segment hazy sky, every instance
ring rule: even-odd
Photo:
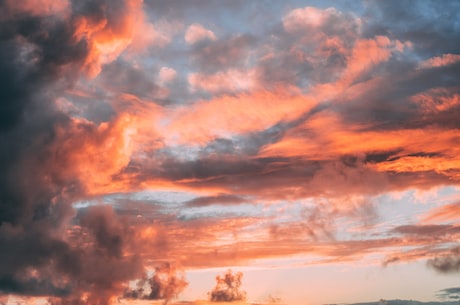
[[[92,0],[0,0],[0,303],[72,305],[146,304],[156,299],[171,298],[187,301],[207,299],[217,277],[229,268],[242,273],[242,286],[249,302],[297,304],[372,301],[383,299],[448,300],[458,296],[460,263],[460,1],[386,1]]]

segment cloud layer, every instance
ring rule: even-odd
[[[430,270],[456,274],[460,269],[459,241],[460,123],[460,53],[457,2],[370,2],[348,7],[289,6],[271,10],[261,3],[200,1],[174,2],[131,0],[56,1],[36,0],[21,1],[0,1],[0,249],[0,291],[3,295],[46,298],[50,304],[111,304],[119,297],[169,300],[182,291],[187,282],[172,265],[177,264],[189,269],[247,264],[267,258],[306,257],[306,265],[359,259],[368,255],[378,255],[382,265],[424,260]],[[378,198],[411,191],[426,192],[449,187],[455,195],[401,221],[389,221]],[[132,281],[140,283],[136,290],[128,285]],[[148,282],[150,293],[142,290]]]

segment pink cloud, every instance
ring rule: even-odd
[[[216,38],[215,34],[210,30],[207,29],[201,25],[196,23],[194,23],[188,27],[185,33],[184,40],[189,44],[193,44],[199,41],[207,39],[211,40],[215,40]]]
[[[230,69],[225,71],[209,75],[197,73],[193,73],[188,76],[188,80],[191,87],[192,91],[201,90],[211,93],[231,92],[248,91],[258,88],[258,78],[257,71],[253,69],[247,70]]]
[[[176,78],[177,73],[174,69],[167,67],[162,67],[159,72],[159,78],[161,83],[166,83],[170,82]]]
[[[425,68],[440,67],[452,64],[457,62],[460,61],[460,54],[452,54],[448,53],[450,54],[444,54],[440,56],[433,57],[427,60],[422,62],[420,65],[421,68]]]
[[[299,31],[306,27],[318,27],[324,24],[331,16],[340,14],[333,8],[328,8],[323,10],[313,7],[305,7],[301,8],[295,9],[288,13],[283,19],[283,25],[286,31],[291,32]]]
[[[42,16],[45,15],[53,15],[66,14],[69,8],[69,4],[70,4],[68,0],[25,0],[21,1],[11,0],[6,0],[9,8],[18,13],[25,13]]]

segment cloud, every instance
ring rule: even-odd
[[[424,216],[423,220],[427,222],[440,221],[451,221],[460,218],[460,203],[451,203],[453,204],[448,204],[435,208],[431,210]]]
[[[454,248],[449,251],[451,252],[444,255],[436,257],[427,261],[427,266],[432,268],[440,273],[456,273],[460,272],[460,261],[459,248]]]
[[[166,305],[171,299],[176,297],[188,284],[184,277],[184,275],[178,272],[174,266],[168,263],[165,263],[156,267],[153,275],[149,278],[145,277],[136,283],[137,289],[127,289],[124,293],[124,298],[135,299],[158,300],[163,299]],[[149,291],[144,288],[148,285]]]
[[[246,201],[244,197],[228,194],[220,194],[216,196],[200,197],[187,201],[185,204],[191,207],[197,207],[210,205],[221,204],[240,204]]]
[[[65,0],[52,1],[46,0],[28,0],[19,2],[10,0],[6,0],[7,9],[14,14],[18,14],[23,13],[32,15],[37,16],[46,16],[58,14],[67,14],[69,9],[70,4],[69,1]]]
[[[159,72],[159,76],[161,84],[162,83],[166,83],[170,82],[176,78],[177,73],[174,69],[167,67],[162,67]]]
[[[195,23],[188,27],[185,33],[184,40],[189,44],[194,44],[202,40],[206,40],[207,39],[212,40],[216,40],[216,36],[215,35],[212,31],[205,28],[202,25]]]
[[[50,304],[109,304],[125,292],[133,298],[171,298],[185,287],[185,279],[165,264],[150,278],[144,274],[159,261],[179,261],[187,268],[250,264],[253,260],[298,255],[319,258],[311,264],[355,260],[368,255],[386,256],[385,263],[427,260],[430,267],[443,273],[458,272],[458,257],[455,245],[459,235],[457,202],[442,204],[422,215],[420,223],[391,223],[391,229],[383,229],[376,201],[388,191],[426,190],[438,186],[456,186],[460,180],[458,137],[459,98],[458,31],[453,25],[455,4],[431,4],[434,12],[445,13],[439,22],[424,13],[424,3],[414,3],[415,8],[407,9],[407,4],[375,3],[375,12],[363,7],[359,14],[328,8],[307,7],[271,13],[263,29],[253,27],[261,13],[251,14],[260,7],[252,4],[247,15],[244,2],[170,2],[128,0],[106,1],[56,1],[32,0],[17,2],[7,0],[0,3],[0,148],[0,248],[9,250],[0,252],[0,289],[3,294],[50,297]],[[223,276],[219,279],[214,298],[235,299]],[[204,12],[212,12],[205,24],[216,24],[219,36],[195,22]],[[234,20],[223,19],[222,6],[239,13]],[[140,279],[139,288],[128,288],[128,282]],[[183,42],[184,24],[190,24]],[[234,274],[228,277],[238,282],[241,278]]]
[[[95,35],[102,39],[102,33],[92,28],[90,33],[81,33],[83,23],[87,26],[103,27],[112,34],[125,34],[122,29],[115,30],[119,23],[130,22],[131,18],[124,15],[134,13],[136,3],[119,2],[121,7],[106,11],[107,5],[101,1],[89,3],[82,1],[65,7],[73,12],[68,15],[62,15],[50,22],[48,14],[61,14],[61,10],[52,6],[46,13],[30,11],[28,3],[23,3],[24,7],[12,7],[10,2],[1,2],[2,10],[21,9],[23,13],[1,18],[9,26],[2,29],[0,52],[5,56],[0,61],[2,85],[0,91],[3,102],[1,106],[0,142],[3,148],[0,154],[0,164],[4,169],[0,176],[0,246],[5,249],[0,256],[1,262],[8,262],[0,267],[0,289],[3,293],[30,296],[43,296],[52,297],[54,303],[88,302],[92,304],[108,304],[113,297],[122,292],[125,283],[140,276],[143,270],[143,262],[135,255],[125,255],[128,246],[125,236],[128,229],[120,218],[108,207],[89,208],[80,220],[71,204],[84,195],[90,183],[89,167],[77,167],[74,162],[80,162],[78,147],[86,147],[91,151],[97,147],[91,138],[99,133],[99,140],[107,139],[106,124],[101,124],[99,129],[87,121],[70,117],[58,109],[54,101],[74,86],[78,78],[86,75],[86,65],[93,60]],[[102,172],[118,166],[118,161],[105,163],[92,159],[86,165],[98,163]],[[76,221],[76,226],[83,235],[68,236],[71,220]],[[118,145],[110,141],[107,147],[113,149]]]
[[[208,41],[194,45],[190,53],[190,62],[196,66],[200,71],[208,73],[217,73],[223,70],[242,68],[247,67],[246,63],[248,62],[251,53],[251,49],[255,44],[257,38],[247,34],[243,34],[241,35],[233,35],[229,37],[223,37],[214,41]]]
[[[306,28],[311,27],[318,27],[323,25],[327,23],[328,19],[338,15],[339,13],[336,9],[332,8],[328,8],[324,10],[318,8],[312,7],[305,7],[292,10],[284,17],[283,21],[283,25],[286,31],[290,32],[299,31]]]
[[[449,288],[443,289],[438,291],[437,296],[438,297],[442,299],[447,300],[455,301],[459,299],[460,299],[460,288],[458,287],[451,287],[453,288]]]
[[[218,93],[227,92],[234,93],[255,90],[258,86],[257,75],[256,71],[241,71],[233,69],[210,75],[206,75],[197,73],[193,73],[188,76],[188,81],[191,87],[192,91],[197,90],[201,90],[215,94]]]
[[[423,68],[434,68],[449,65],[457,62],[460,61],[460,55],[456,54],[444,54],[441,56],[437,56],[429,59],[421,63],[420,66]]]
[[[454,226],[448,225],[402,225],[404,226],[399,226],[394,229],[396,233],[412,235],[433,235],[437,237],[442,236],[446,234],[454,234],[460,232],[460,228]]]
[[[226,302],[241,301],[246,299],[246,292],[241,290],[241,288],[243,273],[239,272],[234,274],[230,269],[222,276],[216,276],[216,286],[209,294],[211,302]]]

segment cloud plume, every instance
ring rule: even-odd
[[[243,273],[241,272],[233,273],[232,270],[228,270],[223,276],[218,275],[216,278],[216,285],[213,290],[209,292],[209,296],[211,301],[216,302],[226,302],[241,301],[246,299],[246,292],[241,289]]]
[[[150,277],[146,277],[136,282],[136,289],[127,289],[124,293],[124,298],[135,299],[158,300],[164,300],[164,304],[166,304],[173,298],[177,297],[180,292],[188,285],[184,275],[180,272],[170,263],[164,263],[155,268],[154,274]],[[146,290],[146,285],[148,286]]]

